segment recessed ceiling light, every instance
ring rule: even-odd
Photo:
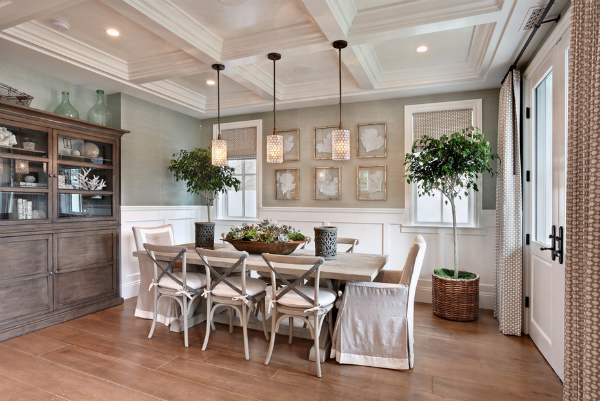
[[[210,79],[205,82],[209,85],[215,85],[215,81],[214,80],[210,80]]]
[[[115,37],[120,35],[119,31],[111,28],[112,29],[107,29],[106,32],[108,34]]]
[[[420,53],[425,52],[429,49],[428,48],[427,46],[420,46],[416,49],[418,53],[419,51]]]

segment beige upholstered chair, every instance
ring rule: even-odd
[[[154,290],[154,313],[152,326],[148,338],[152,338],[156,323],[160,302],[164,298],[170,298],[176,301],[180,305],[184,321],[184,339],[185,347],[188,347],[188,304],[192,304],[195,298],[200,296],[199,290],[206,286],[207,280],[206,275],[199,273],[187,272],[187,260],[186,258],[187,248],[180,246],[168,246],[154,245],[145,243],[143,244],[154,265],[154,276],[150,288]],[[176,255],[170,262],[156,261],[155,252],[172,254]],[[173,272],[173,266],[180,261],[181,264],[181,272]]]
[[[246,265],[246,260],[248,253],[244,252],[224,250],[210,250],[196,247],[196,251],[205,265],[208,283],[203,294],[207,299],[207,325],[205,339],[202,350],[206,349],[209,339],[214,314],[216,309],[222,306],[228,307],[230,316],[230,332],[232,323],[232,309],[236,310],[240,316],[243,332],[245,358],[249,361],[249,356],[247,326],[252,308],[261,307],[264,334],[268,341],[269,337],[266,326],[265,307],[265,290],[267,285],[261,280],[247,276]],[[223,269],[222,273],[216,270],[208,259],[214,260],[225,259],[236,260],[233,266]],[[241,275],[231,276],[236,270],[240,271]]]
[[[154,313],[154,296],[153,292],[148,290],[154,276],[154,263],[148,258],[138,258],[140,277],[140,287],[138,295],[136,308],[134,316],[146,319],[153,319]],[[133,233],[137,251],[144,251],[144,243],[156,245],[172,246],[175,245],[173,228],[171,224],[155,227],[133,227]],[[166,300],[160,305],[157,321],[168,325],[177,318],[176,301]]]
[[[334,291],[316,286],[302,285],[307,278],[312,276],[318,283],[320,276],[320,269],[325,259],[320,257],[276,255],[264,253],[263,258],[271,270],[272,285],[267,288],[267,294],[269,305],[273,310],[271,319],[272,323],[271,340],[269,350],[264,364],[268,365],[273,351],[277,331],[282,320],[288,318],[290,319],[290,342],[292,337],[292,318],[299,318],[307,324],[314,342],[317,376],[321,377],[319,342],[319,336],[323,322],[328,316],[331,327],[331,311],[337,296]],[[306,272],[291,283],[284,278],[275,266],[274,263],[306,266]],[[285,283],[285,287],[277,289],[277,280],[281,280]],[[313,317],[313,322],[308,321],[308,317]]]
[[[413,241],[400,279],[396,274],[379,276],[388,279],[395,278],[396,282],[347,282],[343,297],[340,303],[340,309],[334,333],[332,337],[332,352],[331,357],[342,363],[397,369],[408,369],[414,367],[414,303],[417,285],[427,245],[420,234]]]

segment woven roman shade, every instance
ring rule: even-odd
[[[413,120],[413,141],[419,140],[425,135],[439,139],[443,135],[449,136],[473,125],[473,109],[458,109],[452,110],[425,112],[414,113],[412,116]]]
[[[224,129],[221,132],[222,139],[227,141],[228,153],[227,158],[240,160],[245,159],[255,159],[257,152],[257,131],[256,127],[248,127],[246,128]]]

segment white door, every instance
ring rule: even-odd
[[[529,107],[529,118],[524,119],[524,192],[525,196],[524,215],[525,234],[529,236],[529,245],[525,245],[526,294],[529,298],[529,308],[525,309],[526,331],[562,381],[564,366],[564,257],[552,250],[565,249],[564,236],[566,225],[566,149],[567,127],[568,52],[569,34],[567,29],[564,34],[555,39],[550,50],[537,56],[525,76],[524,97],[525,107]]]

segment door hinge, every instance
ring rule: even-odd
[[[529,308],[530,304],[529,297],[525,297],[525,308]]]
[[[530,182],[531,176],[530,172],[528,169],[526,172],[526,181],[529,182]]]
[[[530,235],[528,234],[526,234],[525,239],[525,243],[526,245],[530,245]]]
[[[528,107],[527,106],[525,110],[526,112],[526,118],[529,119],[530,117],[530,108]]]

